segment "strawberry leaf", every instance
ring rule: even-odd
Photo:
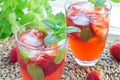
[[[88,26],[87,28],[83,28],[81,31],[80,35],[80,39],[85,42],[87,42],[92,36],[92,32],[90,28]]]
[[[27,52],[23,51],[25,50],[21,50],[20,53],[21,58],[23,59],[25,63],[28,63],[29,59],[29,56],[28,56]]]
[[[56,64],[60,64],[64,57],[65,57],[66,49],[65,47],[63,48],[58,51],[58,55],[54,58],[54,63]]]
[[[31,63],[32,64],[28,64],[27,69],[27,70],[31,77],[35,80],[44,80],[44,75],[43,71],[41,67],[35,64]]]

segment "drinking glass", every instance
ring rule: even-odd
[[[66,19],[67,27],[71,26],[78,27],[80,30],[80,32],[76,32],[68,34],[68,40],[72,51],[76,61],[80,66],[94,66],[97,62],[105,46],[106,40],[108,35],[109,23],[109,19],[111,7],[112,7],[110,2],[108,1],[105,2],[104,5],[101,6],[93,4],[94,3],[87,1],[89,0],[67,0],[65,4],[66,15]],[[99,5],[99,2],[98,3]]]
[[[39,25],[36,24],[32,22],[30,22],[20,27],[19,31],[17,32],[15,36],[16,40],[17,50],[18,61],[20,66],[20,71],[23,80],[60,80],[61,78],[64,67],[65,62],[66,50],[66,45],[67,39],[62,40],[50,46],[45,46],[44,41],[45,40],[43,40],[46,35],[46,33],[38,28]]]

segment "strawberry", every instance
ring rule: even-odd
[[[35,30],[33,33],[35,37],[39,37],[40,39],[44,39],[46,35],[47,34],[39,30]]]
[[[109,51],[110,49],[110,54],[118,61],[120,61],[120,41],[118,42],[116,42],[110,46]]]
[[[80,38],[80,33],[79,32],[76,32],[68,34],[69,36],[70,37],[74,39],[75,39],[79,40]]]
[[[100,8],[102,7],[98,7],[94,9],[94,13],[95,12],[100,14],[101,12],[104,13],[108,11],[109,9],[106,7]]]
[[[101,16],[97,16],[91,19],[91,25],[90,26],[92,30],[95,34],[96,35],[100,37],[104,37],[106,35],[107,31],[108,25],[105,21],[104,18],[100,17]]]
[[[11,49],[10,54],[9,58],[10,56],[10,62],[17,62],[17,55],[16,46],[15,46]]]
[[[103,79],[102,75],[100,71],[94,70],[95,71],[90,71],[92,72],[88,73],[86,80],[103,80]]]

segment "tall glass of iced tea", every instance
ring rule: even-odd
[[[38,25],[35,24],[31,22],[32,23],[28,23],[22,26],[21,27],[19,31],[17,32],[16,37],[17,47],[17,51],[18,61],[20,65],[20,70],[22,77],[23,80],[60,80],[64,67],[65,62],[66,48],[66,41],[68,40],[64,39],[50,46],[46,46],[44,43],[44,39],[48,33],[46,33],[43,29],[43,31],[38,28]]]
[[[96,0],[67,0],[65,5],[66,13],[66,17],[67,27],[71,26],[78,27],[80,30],[80,32],[76,32],[68,34],[69,38],[69,43],[74,56],[77,63],[82,66],[94,66],[98,60],[105,46],[106,41],[108,33],[109,25],[109,18],[110,14],[111,6],[110,2],[106,0],[106,3],[105,1],[103,5],[101,2],[102,1]],[[91,2],[89,1],[93,1],[94,2]]]

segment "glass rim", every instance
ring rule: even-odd
[[[25,45],[20,41],[18,37],[18,32],[19,34],[20,28],[21,28],[29,24],[33,23],[34,22],[29,22],[20,26],[18,27],[20,27],[19,30],[16,31],[15,35],[15,39],[17,43],[21,46],[25,47],[25,48],[38,51],[38,50],[43,51],[47,51],[56,49],[61,47],[62,46],[66,45],[67,43],[68,37],[67,35],[67,38],[63,39],[64,40],[66,40],[64,42],[56,47],[50,48],[38,48],[40,49],[36,48],[32,48]],[[61,41],[62,41],[63,40],[61,40]],[[59,40],[59,42],[60,42],[60,41]]]
[[[106,14],[110,12],[112,8],[112,3],[108,0],[105,1],[110,3],[109,4],[108,10],[103,13],[99,13],[102,15]],[[65,11],[68,7],[67,6],[67,2],[70,0],[66,0],[64,5]],[[80,1],[83,2],[87,2],[85,1]],[[79,1],[78,0],[78,2],[79,2]]]

